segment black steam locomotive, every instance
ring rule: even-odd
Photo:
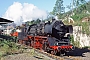
[[[22,28],[21,32],[18,33],[18,37],[19,43],[31,46],[38,49],[43,49],[44,51],[48,51],[52,53],[52,54],[56,54],[68,51],[73,49],[73,47],[70,43],[70,35],[73,31],[72,25],[64,25],[64,23],[60,20],[52,20],[52,22],[49,21],[46,23],[41,22],[40,24],[33,24],[24,28]]]

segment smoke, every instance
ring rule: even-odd
[[[25,3],[22,4],[18,2],[14,2],[7,10],[3,16],[3,18],[9,19],[13,21],[14,21],[14,23],[18,25],[22,24],[22,23],[27,21],[36,20],[37,18],[42,19],[48,18],[47,17],[47,12],[43,10],[40,9],[34,5],[33,4]]]

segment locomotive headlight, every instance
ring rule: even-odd
[[[58,43],[55,44],[58,45]]]

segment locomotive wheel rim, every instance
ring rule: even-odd
[[[54,51],[51,51],[51,54],[54,55]]]
[[[52,56],[53,55],[56,55],[56,51],[51,51]]]

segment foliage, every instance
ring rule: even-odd
[[[90,29],[89,31],[90,27],[89,29],[90,23],[90,22],[83,22],[82,25],[82,33],[86,33],[88,36],[90,33]]]
[[[90,48],[90,46],[84,46],[86,47],[82,47],[85,48]]]
[[[66,9],[67,8],[71,11],[73,12],[71,13],[75,13],[76,11],[76,13],[81,12],[84,10],[86,10],[86,4],[85,6],[86,1],[84,0],[72,0],[73,2],[68,5],[67,5]]]
[[[17,45],[13,42],[11,42],[7,40],[8,41],[5,40],[1,41],[0,39],[0,57],[4,57],[2,56],[7,55],[15,53],[19,50],[18,49]]]
[[[90,22],[85,22],[77,21],[72,25],[77,26],[82,26],[82,31],[80,31],[84,34],[90,35],[90,29],[89,25],[90,27]]]
[[[69,17],[72,16],[73,12],[75,15],[74,15],[73,17],[75,18],[76,17],[76,19],[79,18],[78,20],[80,20],[82,18],[82,16],[81,17],[78,17],[79,15],[84,15],[85,14],[87,15],[87,11],[90,12],[90,7],[89,6],[90,6],[90,2],[87,2],[85,0],[73,0],[73,2],[68,5],[68,4],[66,8],[68,8],[69,10],[69,11],[58,17],[64,18],[63,17],[67,17],[67,16]],[[62,17],[62,16],[64,16]],[[74,17],[74,16],[76,16]]]
[[[77,21],[75,20],[80,21],[83,17],[87,17],[90,16],[89,14],[81,13],[82,14],[77,14],[70,17],[74,19],[72,20],[74,20]]]
[[[68,20],[65,20],[62,22],[66,25],[68,25],[69,24]]]
[[[70,37],[70,41],[73,45],[74,43],[74,38],[72,34]]]
[[[27,20],[26,25],[36,24],[41,22],[41,21],[38,17],[38,19],[30,21],[28,21]]]
[[[72,44],[73,45],[76,47],[79,47],[80,44],[79,41],[74,41],[74,38],[72,34],[70,37],[70,41]]]
[[[86,7],[88,12],[90,12],[90,0],[87,4],[86,2]]]
[[[56,3],[54,7],[52,12],[49,12],[52,14],[58,16],[59,19],[61,19],[67,16],[68,14],[69,16],[73,13],[76,15],[74,16],[76,17],[72,16],[75,20],[75,18],[78,20],[79,20],[83,17],[84,17],[86,12],[88,12],[86,11],[90,12],[90,6],[89,8],[90,4],[90,1],[86,2],[85,0],[73,0],[73,2],[68,5],[67,5],[66,9],[67,8],[70,10],[68,12],[64,13],[61,12],[65,12],[65,8],[63,5],[63,0],[56,0]],[[80,17],[77,16],[79,16],[80,14]],[[84,11],[85,13],[83,13]],[[78,14],[79,15],[77,15],[77,14]],[[87,17],[87,14],[86,15]],[[77,19],[77,18],[78,18],[79,19]]]
[[[61,15],[61,14],[65,13],[65,7],[63,5],[63,0],[56,0],[56,2],[52,12],[50,13],[53,15],[58,16],[59,19]]]
[[[74,41],[74,46],[76,47],[80,47],[80,42],[78,41]]]

